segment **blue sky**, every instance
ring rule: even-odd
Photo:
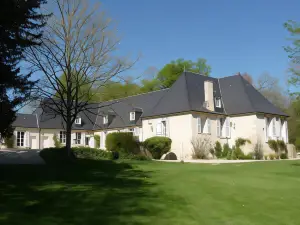
[[[292,0],[196,0],[179,1],[175,0],[102,0],[101,8],[116,22],[118,29],[118,34],[122,39],[120,46],[120,54],[134,56],[141,55],[140,59],[133,69],[128,74],[135,76],[142,74],[147,68],[153,66],[159,69],[165,64],[174,59],[181,58],[194,60],[200,57],[206,58],[212,69],[212,76],[219,77],[231,75],[237,72],[249,72],[254,78],[265,72],[277,77],[282,81],[286,80],[288,64],[288,57],[282,46],[289,44],[287,39],[288,35],[282,24],[289,19],[300,21],[300,1]]]

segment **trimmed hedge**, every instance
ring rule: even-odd
[[[54,148],[46,148],[40,151],[40,156],[46,163],[47,164],[67,164],[72,162],[71,158],[68,155],[66,148],[58,148],[52,147]],[[75,156],[72,151],[72,158],[75,158]]]
[[[139,142],[135,139],[132,133],[133,132],[114,132],[116,133],[111,133],[107,135],[106,140],[106,149],[109,151],[124,152],[128,154],[139,154],[140,152],[139,146]]]
[[[159,159],[163,156],[162,155],[170,151],[171,147],[172,140],[170,138],[166,137],[153,137],[146,139],[143,144],[143,145],[152,155],[154,159]]]
[[[77,158],[93,159],[97,160],[98,159],[111,159],[112,157],[112,153],[108,151],[103,150],[95,148],[83,147],[73,147],[72,150]]]

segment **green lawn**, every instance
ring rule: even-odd
[[[61,167],[40,166],[0,166],[0,224],[7,225],[14,224],[31,225],[35,224],[40,225],[88,225],[99,224],[108,225],[112,224],[129,225],[141,224],[166,225],[198,224],[213,225],[219,224],[238,225],[259,224],[264,225],[291,224],[300,224],[300,161],[290,161],[255,163],[249,164],[213,165],[148,162],[130,162],[117,163],[109,161],[94,161],[82,160],[77,165]]]

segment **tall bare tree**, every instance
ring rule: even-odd
[[[42,72],[44,76],[36,87],[37,94],[43,100],[41,106],[53,115],[61,116],[65,123],[66,135],[66,147],[69,153],[71,153],[71,133],[72,125],[80,112],[92,112],[96,104],[89,104],[94,95],[113,78],[117,78],[125,70],[129,69],[132,65],[116,56],[116,51],[119,44],[119,40],[115,38],[111,22],[104,16],[103,12],[99,11],[99,7],[88,5],[87,1],[79,0],[55,0],[55,4],[57,8],[47,26],[43,36],[40,48],[31,47],[28,52],[28,56],[27,60],[36,71]],[[84,92],[80,91],[84,88]]]

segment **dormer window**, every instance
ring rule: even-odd
[[[135,112],[130,112],[130,121],[134,121],[135,119]]]
[[[81,117],[80,119],[79,117],[75,119],[75,124],[80,125],[81,123]]]
[[[221,108],[221,99],[219,98],[215,98],[215,106],[219,108]]]
[[[103,116],[103,124],[107,124],[108,122],[108,115],[104,115],[106,116]]]

